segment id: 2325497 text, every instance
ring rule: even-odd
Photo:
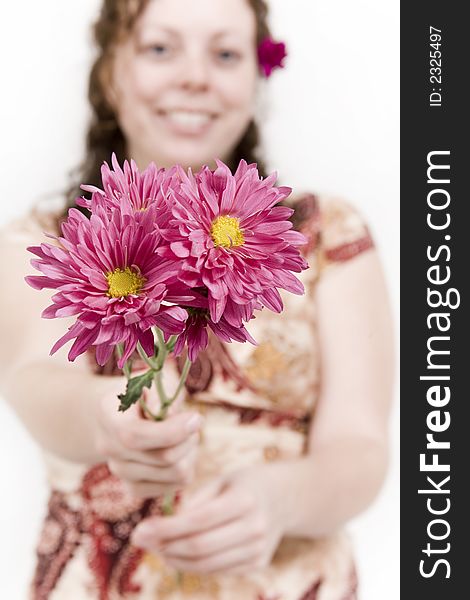
[[[442,103],[442,52],[441,48],[442,44],[442,31],[430,25],[429,32],[429,38],[430,50],[429,54],[430,58],[429,63],[429,81],[431,85],[431,89],[429,97],[429,103],[431,107],[440,107]]]

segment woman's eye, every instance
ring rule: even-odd
[[[217,55],[221,62],[228,63],[236,62],[240,58],[240,54],[237,52],[230,50],[222,50],[217,53]]]
[[[150,52],[155,55],[161,57],[165,56],[169,54],[169,47],[163,44],[155,44],[151,46],[150,45],[149,50]]]

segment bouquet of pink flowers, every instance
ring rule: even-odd
[[[295,274],[309,267],[297,248],[307,242],[302,234],[291,229],[292,208],[276,205],[290,194],[291,188],[274,186],[276,173],[262,180],[255,165],[241,161],[235,174],[219,160],[214,171],[205,166],[196,174],[181,168],[159,169],[153,164],[140,173],[134,161],[125,161],[122,170],[114,154],[111,169],[106,162],[102,167],[102,189],[85,185],[81,188],[91,194],[89,199],[79,198],[76,203],[90,212],[90,218],[74,207],[62,225],[62,236],[48,235],[55,242],[27,248],[37,257],[30,262],[43,275],[26,277],[27,283],[36,289],[56,289],[51,305],[41,314],[45,318],[77,316],[76,321],[52,348],[51,355],[73,339],[67,358],[71,361],[94,346],[98,364],[103,365],[116,353],[119,367],[127,377],[127,388],[119,397],[122,412],[138,401],[149,418],[162,420],[183,386],[191,364],[208,344],[208,328],[224,342],[256,342],[244,326],[255,316],[255,311],[266,308],[279,313],[284,309],[279,289],[302,295],[304,287]],[[163,388],[162,369],[169,354],[180,355],[186,348],[187,358],[177,389],[170,395]],[[160,406],[159,413],[152,412],[143,399],[143,389],[156,385]],[[132,360],[136,350],[148,368],[144,373],[132,376]],[[166,501],[167,512],[172,512],[170,499]]]

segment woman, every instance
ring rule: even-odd
[[[350,600],[358,596],[350,544],[341,527],[371,502],[381,486],[387,465],[387,422],[391,392],[390,317],[380,264],[366,225],[354,209],[341,201],[306,195],[287,201],[295,207],[294,224],[309,240],[303,252],[311,267],[301,276],[307,290],[304,297],[284,295],[285,309],[281,316],[262,311],[249,327],[259,346],[232,344],[229,348],[214,339],[192,367],[184,396],[164,423],[149,422],[135,409],[118,415],[116,397],[125,384],[112,362],[99,370],[92,356],[69,365],[63,353],[49,359],[46,352],[65,330],[65,321],[42,321],[38,315],[49,302],[48,294],[25,289],[23,277],[31,271],[24,247],[39,242],[44,224],[28,218],[2,234],[0,248],[9,259],[0,276],[10,293],[4,298],[2,329],[11,343],[2,350],[2,391],[44,451],[51,489],[48,513],[38,547],[38,562],[30,592],[33,599],[179,598],[282,600]],[[89,93],[94,115],[87,139],[87,158],[79,181],[99,185],[99,167],[115,150],[120,160],[131,157],[144,169],[151,160],[164,167],[178,163],[195,170],[219,157],[234,168],[241,157],[265,167],[256,152],[257,138],[254,110],[260,70],[256,48],[269,34],[264,0],[106,0],[94,33],[100,52],[91,73]],[[162,516],[162,494],[178,490],[178,507],[172,516]],[[168,367],[165,377],[174,381],[181,366],[177,360]],[[20,295],[24,301],[21,316],[13,309]],[[71,191],[71,205],[79,191]]]

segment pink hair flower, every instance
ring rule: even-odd
[[[188,314],[180,305],[193,299],[188,289],[177,280],[178,265],[175,261],[162,259],[156,252],[161,237],[155,234],[155,227],[151,212],[144,212],[139,219],[115,209],[110,211],[101,206],[96,206],[90,220],[77,209],[70,209],[67,221],[62,224],[62,237],[48,235],[59,244],[41,244],[27,249],[38,257],[30,262],[43,275],[25,277],[26,282],[36,289],[53,288],[58,291],[52,298],[52,305],[44,310],[42,316],[48,318],[79,316],[64,336],[58,340],[51,350],[51,355],[70,340],[75,339],[67,357],[72,361],[92,346],[96,346],[96,360],[101,365],[105,365],[117,344],[123,344],[123,353],[118,364],[121,369],[139,342],[149,357],[154,355],[154,336],[151,328],[155,326],[161,329],[166,339],[183,331]],[[168,306],[165,302],[174,303],[180,306]]]
[[[258,46],[258,59],[260,68],[266,78],[270,77],[274,69],[279,68],[284,68],[284,64],[283,62],[287,55],[286,47],[284,42],[275,42],[272,38],[268,37],[262,40]]]

